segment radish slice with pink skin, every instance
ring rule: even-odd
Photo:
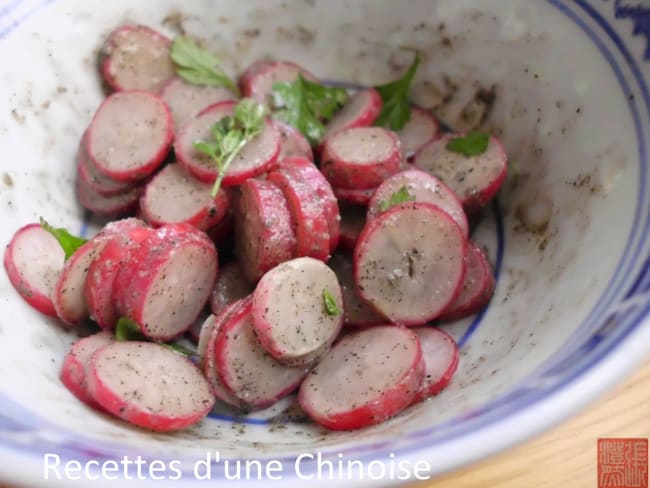
[[[124,193],[133,188],[134,184],[127,182],[120,182],[104,175],[95,168],[87,152],[85,140],[86,134],[83,135],[77,157],[77,164],[78,178],[85,182],[89,189],[100,195],[109,196]]]
[[[236,98],[231,91],[226,88],[213,86],[191,84],[180,78],[176,77],[169,80],[162,89],[161,97],[167,104],[171,111],[176,131],[177,130],[193,119],[203,110],[209,106],[226,101],[231,101]]]
[[[288,158],[298,157],[307,159],[313,162],[314,158],[313,152],[310,144],[304,136],[295,128],[281,121],[274,119],[273,122],[280,134],[280,152],[278,156],[278,165],[285,159]]]
[[[408,329],[388,325],[369,328],[343,336],[308,375],[302,383],[299,393],[299,402],[304,411],[317,423],[334,430],[346,430],[357,429],[382,422],[396,415],[411,403],[418,390],[424,375],[424,365],[420,343],[416,334]]]
[[[115,93],[104,100],[95,114],[89,127],[86,139],[88,153],[95,167],[99,172],[112,179],[125,182],[135,182],[149,176],[161,165],[168,153],[173,139],[173,126],[170,110],[161,98],[151,93],[143,91],[126,91]]]
[[[212,140],[211,127],[222,118],[233,114],[235,102],[222,102],[207,108],[200,113],[198,117],[190,121],[177,132],[174,142],[174,148],[179,162],[198,179],[207,183],[213,183],[219,174],[216,164],[211,157],[195,149],[194,142],[200,140]],[[252,139],[240,150],[228,169],[222,181],[222,186],[234,186],[242,184],[245,180],[259,175],[265,172],[275,164],[280,150],[280,133],[271,122],[267,119],[264,130]]]
[[[216,282],[210,298],[210,307],[214,315],[218,314],[228,305],[249,295],[254,291],[254,285],[246,279],[240,265],[237,261],[232,261],[221,268]]]
[[[230,194],[222,188],[215,197],[211,197],[212,184],[199,181],[182,166],[178,164],[169,164],[158,173],[146,186],[140,205],[145,220],[154,227],[172,223],[187,223],[201,230],[206,230],[215,225],[226,215],[230,207]]]
[[[351,256],[340,253],[335,253],[328,263],[329,267],[333,270],[337,277],[341,287],[344,305],[344,322],[345,326],[359,326],[361,327],[379,325],[385,322],[384,318],[376,313],[360,296],[356,288],[353,276],[353,264]]]
[[[455,320],[473,314],[485,306],[491,297],[494,290],[494,279],[490,265],[482,249],[474,241],[468,241],[467,266],[462,290],[459,295],[448,307],[441,315],[439,319],[445,321]]]
[[[401,143],[396,133],[380,127],[359,127],[344,130],[333,135],[325,141],[321,159],[321,170],[330,183],[336,188],[361,189],[375,188],[386,179],[399,171],[401,166]]]
[[[340,228],[340,242],[342,247],[349,250],[353,250],[360,235],[366,223],[367,208],[359,205],[340,205],[340,213],[341,217]]]
[[[73,344],[63,361],[59,376],[61,381],[71,393],[84,403],[94,408],[100,408],[99,404],[93,399],[88,390],[87,375],[91,357],[95,351],[115,341],[113,334],[107,331],[103,331],[93,335],[80,339]]]
[[[395,174],[380,185],[374,193],[368,205],[368,221],[373,219],[382,212],[381,207],[389,202],[392,195],[404,188],[408,191],[409,196],[414,201],[431,203],[447,213],[458,225],[466,239],[469,233],[469,227],[466,215],[462,205],[455,193],[435,177],[421,170],[413,169]]]
[[[419,202],[410,202],[397,205],[368,222],[357,243],[354,254],[354,270],[355,282],[361,297],[392,322],[403,325],[420,325],[437,317],[460,293],[465,272],[466,243],[461,230],[448,214],[431,204]]]
[[[287,200],[283,192],[274,182],[265,180],[249,179],[240,188],[240,197],[235,209],[235,245],[241,266],[247,279],[252,282],[256,282],[266,272],[281,263],[294,257],[296,246],[296,235],[293,228],[293,222]]]
[[[10,281],[16,290],[24,300],[41,313],[51,316],[56,318],[56,311],[52,299],[51,299],[56,281],[64,265],[65,253],[54,236],[42,228],[40,224],[33,223],[23,227],[14,234],[5,251],[4,258],[4,266]]]
[[[148,342],[126,341],[112,343],[98,350],[92,355],[88,378],[89,390],[93,399],[107,411],[124,420],[140,427],[163,432],[183,429],[196,423],[208,414],[214,405],[214,398],[211,393],[207,382],[197,367],[186,357],[158,344]]]
[[[439,136],[440,130],[439,124],[433,115],[427,111],[416,107],[411,107],[410,112],[410,117],[405,126],[397,132],[401,142],[402,151],[403,155],[406,160],[411,160],[419,149],[427,143],[435,139]]]
[[[344,307],[342,293],[337,277],[331,269],[321,261],[306,256],[282,263],[265,274],[258,284],[253,294],[252,310],[253,326],[255,334],[263,348],[277,360],[290,366],[304,366],[310,364],[327,351],[339,333],[343,323],[343,313]],[[325,306],[324,299],[325,292],[335,301],[336,313],[330,313]]]
[[[150,28],[142,25],[125,25],[118,28],[111,33],[102,48],[100,55],[102,59],[102,72],[104,79],[109,86],[115,90],[130,90],[139,89],[158,93],[169,79],[173,77],[175,73],[170,54],[171,41],[166,37]]]
[[[462,202],[467,212],[476,212],[486,205],[496,194],[505,180],[507,172],[507,155],[501,142],[494,136],[490,137],[489,143],[485,152],[479,155],[470,157],[446,149],[447,145],[452,139],[463,136],[458,134],[448,134],[423,146],[415,156],[414,165],[440,179],[453,190]]]
[[[79,172],[75,184],[77,197],[79,201],[85,208],[98,215],[106,217],[116,217],[125,215],[134,211],[142,194],[142,187],[134,186],[123,192],[113,194],[109,196],[100,194],[94,191],[83,178],[83,174]]]
[[[279,362],[266,352],[255,336],[251,311],[252,306],[251,302],[247,301],[241,312],[234,315],[219,329],[215,346],[216,370],[224,384],[235,396],[241,400],[252,410],[267,408],[297,388],[307,372],[307,368],[295,368],[286,366]]]
[[[240,78],[239,83],[240,88],[243,97],[253,98],[259,102],[270,106],[272,101],[271,97],[274,83],[294,82],[300,74],[309,81],[318,82],[317,78],[305,69],[292,62],[284,61],[270,61],[262,60],[254,63],[247,68]]]
[[[376,189],[376,188],[362,190],[346,189],[334,187],[333,190],[336,196],[340,201],[348,203],[354,205],[368,205]]]
[[[364,127],[371,126],[379,116],[383,105],[381,97],[377,91],[373,88],[368,88],[358,92],[351,97],[346,104],[328,123],[325,128],[325,133],[324,140],[337,132],[355,127]]]
[[[451,336],[441,329],[433,327],[419,327],[411,329],[417,334],[420,341],[425,368],[425,374],[419,389],[413,401],[415,403],[437,394],[445,388],[450,382],[457,369],[459,361],[459,351],[455,342]]]

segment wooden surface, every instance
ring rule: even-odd
[[[538,438],[495,457],[437,480],[413,485],[413,488],[555,488],[561,487],[580,488],[597,488],[597,468],[596,461],[597,439],[601,437],[627,437],[650,438],[650,364],[647,364],[621,386],[572,419]]]

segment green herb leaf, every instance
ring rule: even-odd
[[[237,86],[223,71],[219,66],[219,60],[214,54],[198,46],[192,39],[183,36],[174,38],[171,48],[171,56],[176,68],[176,74],[191,84],[219,86],[227,88],[239,97],[239,91]]]
[[[134,321],[126,317],[121,317],[118,321],[116,327],[115,336],[117,341],[141,340],[145,338],[144,337],[138,324]]]
[[[76,250],[89,240],[75,236],[70,233],[64,228],[55,228],[48,223],[41,216],[40,221],[41,227],[55,237],[64,251],[66,260],[72,256]]]
[[[179,344],[175,343],[159,343],[159,344],[172,350],[176,352],[192,358],[197,356],[196,352],[184,347]]]
[[[211,193],[212,198],[217,195],[224,177],[230,165],[241,149],[252,139],[264,130],[267,111],[265,107],[254,100],[245,98],[235,106],[233,115],[225,117],[220,120],[211,127],[211,141],[200,140],[194,141],[193,145],[196,150],[207,155],[214,161],[219,172]]]
[[[276,117],[286,123],[296,128],[314,145],[320,142],[325,132],[324,124],[348,101],[348,95],[346,90],[341,88],[328,87],[305,79],[301,74],[292,82],[277,83],[273,85],[272,99]]]
[[[379,202],[379,208],[381,212],[383,212],[389,209],[398,204],[415,200],[415,196],[411,195],[406,186],[402,186],[402,187],[391,195],[388,201],[384,200]]]
[[[416,52],[415,59],[403,77],[393,82],[375,87],[382,99],[383,103],[381,112],[374,124],[378,126],[386,126],[395,131],[401,130],[409,120],[410,116],[410,106],[408,98],[411,83],[415,75],[420,63],[420,54]]]
[[[470,132],[464,137],[459,137],[451,139],[446,146],[447,150],[457,153],[462,154],[467,157],[477,156],[484,153],[487,149],[489,144],[490,138],[489,134],[474,132]]]
[[[323,298],[324,306],[325,310],[328,315],[333,316],[340,315],[341,311],[338,306],[333,296],[328,290],[324,289],[323,292]]]

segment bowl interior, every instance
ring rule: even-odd
[[[595,22],[576,6],[557,2],[462,1],[458,0],[362,1],[257,0],[212,2],[200,0],[146,2],[57,0],[46,2],[20,2],[0,42],[4,99],[0,100],[0,148],[5,157],[0,192],[3,223],[0,240],[6,243],[17,228],[40,217],[79,232],[87,219],[74,196],[74,157],[79,139],[102,96],[95,63],[98,48],[109,30],[126,20],[147,24],[172,36],[184,32],[204,38],[234,74],[261,57],[293,60],[324,79],[372,86],[392,79],[408,65],[415,47],[424,57],[413,91],[414,102],[434,111],[451,128],[487,127],[502,138],[509,156],[509,178],[498,200],[477,219],[474,238],[488,249],[498,277],[498,287],[487,313],[446,326],[463,347],[459,371],[450,387],[438,396],[381,425],[353,433],[333,433],[293,418],[295,409],[291,399],[267,411],[240,417],[222,407],[197,427],[172,435],[150,434],[91,411],[73,398],[58,381],[58,367],[74,336],[32,310],[15,294],[4,273],[0,273],[1,297],[5,313],[0,321],[0,425],[20,425],[8,438],[11,444],[48,446],[81,459],[144,453],[153,458],[176,457],[186,464],[214,450],[233,458],[290,457],[306,451],[378,457],[417,445],[436,446],[470,430],[503,407],[521,408],[515,394],[561,384],[580,361],[589,362],[595,349],[587,346],[637,279],[647,252],[648,195],[644,134],[649,133],[638,81],[610,41],[595,42]],[[624,327],[614,319],[609,328]],[[90,233],[99,223],[90,219]]]

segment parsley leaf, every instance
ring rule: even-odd
[[[477,156],[484,153],[487,149],[489,144],[490,138],[489,134],[481,133],[472,131],[465,136],[451,139],[446,146],[447,150],[457,153],[462,154],[467,157]]]
[[[64,228],[55,228],[41,217],[40,222],[41,227],[55,237],[64,251],[66,260],[72,256],[77,249],[87,242],[87,239],[75,236],[70,233]]]
[[[142,340],[144,337],[138,324],[134,321],[126,317],[121,317],[118,321],[116,326],[115,335],[117,341]]]
[[[217,86],[227,88],[239,97],[239,91],[237,86],[223,71],[219,66],[219,60],[214,54],[200,47],[190,38],[181,36],[174,39],[171,48],[171,58],[175,65],[177,75],[192,84]]]
[[[197,353],[176,343],[158,343],[161,345],[178,353],[182,354],[191,358],[197,356]]]
[[[252,139],[263,131],[267,112],[265,107],[252,99],[244,98],[235,106],[233,115],[224,117],[212,126],[211,131],[212,140],[208,141],[202,140],[195,141],[193,145],[196,150],[209,156],[215,163],[218,169],[218,175],[211,193],[213,198],[217,195],[224,177],[233,161],[242,148]]]
[[[388,201],[384,200],[379,202],[379,211],[383,212],[398,204],[415,200],[415,196],[411,194],[406,186],[402,186],[402,187],[391,195]]]
[[[410,86],[421,61],[419,54],[416,52],[415,59],[403,77],[393,82],[375,87],[382,99],[383,103],[381,112],[374,125],[383,126],[387,126],[396,131],[401,130],[409,120],[410,116],[410,106],[408,98]]]
[[[328,290],[324,289],[323,292],[323,298],[324,306],[325,310],[328,315],[333,316],[340,315],[341,311],[337,305],[336,301],[332,295]]]
[[[321,141],[325,131],[324,123],[333,117],[336,111],[343,107],[348,98],[347,90],[341,88],[329,87],[307,80],[300,74],[293,82],[275,83],[273,87],[272,98],[276,117],[282,121],[296,128],[314,145]]]

